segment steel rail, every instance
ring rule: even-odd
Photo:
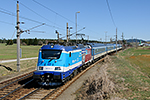
[[[22,100],[31,95],[43,87],[44,86],[42,86],[38,88],[29,93],[18,100]]]
[[[7,88],[6,87],[11,85],[12,84],[22,80],[29,76],[33,74],[34,73],[31,73],[27,75],[16,80],[0,88],[1,91],[3,88]]]
[[[50,96],[54,93],[58,91],[59,87],[57,88],[46,95],[46,96],[41,99],[42,100],[44,100]]]
[[[39,94],[36,92],[40,92],[38,91],[42,90],[42,87],[44,86],[42,86],[38,88],[29,93],[18,100],[22,100],[30,98],[31,95],[31,99],[33,94],[34,96],[34,92],[35,93]],[[46,98],[50,95],[57,91],[59,87],[49,92],[44,96],[41,98],[40,96],[39,98],[37,97],[36,99],[46,100],[44,99]],[[48,91],[49,91],[49,90],[48,89]]]
[[[17,76],[7,80],[0,82],[0,84],[1,84],[14,80],[20,78],[18,77],[22,77],[29,74],[34,72],[36,70],[29,72],[22,75]]]
[[[33,79],[29,81],[17,88],[7,94],[0,98],[0,100],[4,99],[5,98],[16,91],[20,89],[26,85],[34,80],[35,79]]]

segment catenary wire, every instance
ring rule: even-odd
[[[0,10],[0,12],[11,16],[15,16],[16,18],[16,14],[9,11],[9,13],[7,10],[5,11]],[[43,23],[32,19],[21,16],[19,16],[20,18],[25,19],[29,21],[35,22],[36,23],[41,24]],[[57,28],[61,30],[66,30],[52,25],[50,25],[46,23],[45,24],[45,25],[50,27]],[[6,13],[6,11],[7,11],[7,12]]]
[[[39,5],[50,11],[54,13],[67,20],[75,24],[76,23],[72,21],[58,13],[51,9],[40,3],[34,0],[31,1],[33,1]]]
[[[6,24],[15,26],[15,24],[3,21],[0,21],[1,23],[5,23]]]
[[[44,5],[40,3],[35,0],[31,0],[33,1],[39,5],[50,11],[63,18],[74,24],[76,23],[74,22],[60,14],[53,10],[48,7],[47,7]],[[78,23],[77,26],[80,26],[81,27]]]
[[[53,22],[41,15],[34,11],[28,7],[21,3],[20,4],[32,12],[44,19],[60,27],[63,27]]]
[[[55,11],[38,2],[36,0],[31,0],[33,1],[39,5],[52,12],[59,16],[73,23],[74,24],[76,23],[70,20],[62,15],[60,14]],[[80,26],[80,25],[77,25],[77,26]],[[100,34],[96,32],[95,33]],[[89,30],[88,28],[87,30]],[[91,30],[90,30],[91,31]],[[94,31],[93,32],[94,32]]]
[[[35,2],[38,4],[39,3],[39,5],[41,5],[41,6],[45,7],[57,15],[60,16],[63,18],[73,23],[73,24],[74,22],[63,16],[53,10],[52,10],[51,9],[39,3],[39,2],[37,2],[37,1],[33,0]],[[41,24],[42,22],[40,22],[32,19],[34,19],[26,18],[26,17],[22,17],[21,15],[20,18],[22,18],[34,22]],[[62,29],[60,27],[56,27],[57,26],[49,25],[49,24],[45,24],[45,25],[53,28],[57,28],[62,30],[65,30],[65,29]],[[11,12],[8,13],[8,12],[0,11],[1,12],[9,15],[16,16],[17,15]],[[27,8],[27,6],[23,5],[21,2],[22,5]],[[47,18],[45,19],[45,17],[43,17],[44,19],[46,20]],[[95,33],[99,34],[96,32],[93,31]],[[34,11],[32,10],[32,12]],[[37,12],[36,14],[38,14]],[[87,29],[88,31],[89,29]],[[5,10],[5,9],[2,9]],[[29,8],[31,10],[31,9]],[[42,16],[41,17],[42,17]],[[56,24],[56,23],[55,23]],[[79,25],[78,25],[79,26]],[[91,30],[90,30],[91,31]]]
[[[113,23],[115,27],[117,27],[114,20],[111,10],[109,4],[108,0],[106,0],[106,1],[110,15]]]
[[[118,30],[122,32],[120,29],[119,30],[115,23],[111,10],[109,4],[108,0],[106,0],[106,1],[110,15],[112,20],[113,24],[117,29]]]
[[[34,2],[43,7],[46,9],[54,13],[57,15],[71,22],[74,24],[76,23],[72,21],[65,17],[64,16],[49,8],[49,7],[46,7],[46,6],[38,2],[36,0],[32,0]],[[78,24],[78,26],[81,26]],[[87,30],[92,31],[88,29]],[[96,32],[95,33],[100,34]],[[39,15],[39,14],[38,14]],[[44,18],[45,19],[45,18]],[[56,23],[55,23],[56,24]],[[94,32],[94,31],[93,32]]]

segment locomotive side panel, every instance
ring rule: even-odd
[[[72,74],[73,71],[82,65],[82,59],[81,50],[76,50],[72,51],[69,51],[67,57],[66,55],[66,59],[69,61],[66,62],[66,66],[64,67],[65,77],[65,78],[69,76],[71,74]]]

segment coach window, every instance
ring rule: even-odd
[[[69,57],[71,57],[71,52],[69,52]]]

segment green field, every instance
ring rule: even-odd
[[[85,80],[83,84],[76,92],[76,98],[75,100],[121,100],[150,100],[150,47],[141,47],[137,48],[129,48],[121,51],[117,53],[117,55],[106,56],[104,62],[99,63],[99,69],[96,70],[98,71],[93,71],[93,73],[90,73],[90,75],[87,80]]]
[[[136,49],[134,48],[130,48],[128,49],[123,51],[117,54],[119,55],[115,56],[111,56],[112,62],[114,63],[110,67],[108,71],[111,76],[113,76],[112,81],[113,79],[115,84],[116,83],[119,87],[118,91],[121,98],[125,97],[126,99],[137,100],[146,100],[150,99],[150,48],[140,48]]]
[[[15,44],[11,45],[7,45],[7,46],[4,44],[0,43],[0,60],[15,59],[17,59],[17,45]],[[22,50],[22,58],[38,57],[36,56],[38,56],[38,52],[41,46],[20,46],[20,47]]]
[[[16,44],[10,45],[5,46],[5,44],[0,43],[0,61],[2,60],[13,59],[17,59],[17,46]],[[4,76],[12,74],[18,73],[17,70],[17,63],[16,61],[14,62],[8,63],[4,63],[0,64],[0,76]],[[24,58],[37,57],[38,55],[39,50],[41,46],[21,46],[22,52],[22,58]],[[20,71],[23,72],[23,71],[27,72],[35,69],[36,68],[37,60],[38,59],[36,59],[32,60],[20,61]]]
[[[9,63],[4,63],[0,64],[0,78],[4,76],[9,75],[13,76],[13,74],[17,74],[18,73],[19,75],[19,72],[17,72],[17,61]],[[39,60],[35,59],[32,59],[34,60],[30,60],[20,61],[20,73],[24,72],[28,72],[32,71],[36,69],[37,61]]]

